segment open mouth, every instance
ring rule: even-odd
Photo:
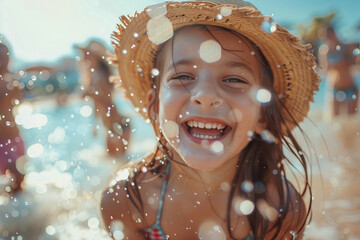
[[[184,123],[184,127],[187,133],[192,137],[198,140],[212,140],[214,141],[219,140],[225,136],[231,128],[231,127],[223,123],[215,122],[208,121],[206,122],[195,120],[189,120]]]

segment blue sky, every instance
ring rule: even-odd
[[[73,44],[83,44],[90,38],[96,37],[110,43],[110,35],[119,21],[118,16],[125,14],[132,14],[137,10],[142,10],[145,6],[161,2],[161,0],[134,0],[130,1],[118,0],[0,0],[0,40],[6,38],[11,45],[12,55],[18,64],[22,62],[43,63],[51,63],[64,56],[73,55],[77,52],[73,49]],[[347,41],[358,39],[359,33],[355,33],[355,26],[360,24],[360,18],[358,13],[360,8],[360,1],[346,0],[339,1],[333,0],[249,0],[266,15],[273,15],[274,19],[282,25],[289,25],[308,24],[313,16],[324,15],[331,11],[338,11],[339,27],[342,38]]]

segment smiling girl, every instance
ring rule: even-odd
[[[311,200],[311,188],[308,181],[307,162],[301,148],[291,132],[305,117],[309,109],[309,104],[320,81],[313,70],[314,58],[297,38],[262,15],[250,3],[229,0],[206,2],[169,2],[150,7],[130,18],[122,17],[122,25],[118,26],[119,32],[114,33],[116,55],[121,82],[134,106],[140,109],[141,114],[152,123],[158,139],[157,150],[138,161],[132,162],[118,171],[103,194],[101,209],[104,223],[111,236],[116,239],[301,239],[310,213],[311,201],[306,202],[305,195]],[[302,188],[293,186],[286,177],[285,163],[299,161],[304,171]],[[288,158],[283,152],[284,147],[293,155]],[[264,24],[270,25],[270,30],[265,29]]]

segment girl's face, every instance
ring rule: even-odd
[[[253,132],[262,132],[264,124],[259,123],[260,104],[256,99],[255,95],[260,83],[260,67],[253,48],[248,41],[220,28],[208,27],[209,32],[198,26],[184,28],[177,32],[172,44],[170,40],[164,47],[160,57],[160,81],[158,118],[160,122],[160,128],[174,152],[175,159],[180,157],[190,167],[201,170],[214,170],[226,163],[233,162],[228,160],[232,159],[237,161],[237,157],[247,144]]]

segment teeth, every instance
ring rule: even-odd
[[[220,136],[216,136],[206,135],[202,135],[201,133],[201,135],[194,133],[190,134],[194,137],[204,139],[213,139],[221,137]]]
[[[206,123],[195,121],[188,121],[187,124],[190,127],[194,127],[210,129],[214,129],[223,130],[226,126],[224,124],[218,123]]]

